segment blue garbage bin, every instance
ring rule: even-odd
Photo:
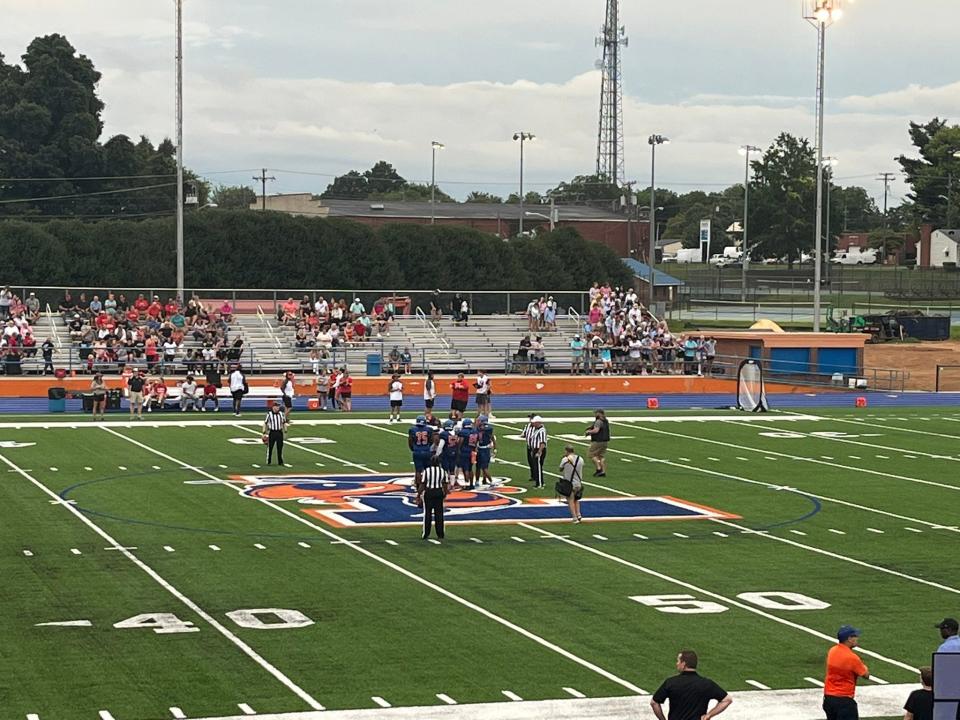
[[[66,392],[65,388],[59,387],[48,388],[48,411],[52,413],[61,413],[65,412],[66,406]]]
[[[372,377],[380,376],[382,371],[382,356],[379,354],[368,354],[366,357],[366,372],[367,376]]]

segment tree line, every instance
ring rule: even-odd
[[[347,219],[296,217],[281,213],[212,209],[185,216],[185,282],[190,287],[217,288],[379,288],[523,290],[584,290],[597,280],[623,285],[631,282],[631,275],[613,251],[601,244],[583,239],[574,229],[563,228],[533,237],[505,241],[471,228],[455,226],[386,225],[375,228]],[[46,285],[81,287],[175,287],[175,227],[173,218],[156,218],[139,221],[105,221],[53,220],[42,223],[20,220],[0,221],[0,256],[5,257],[4,282],[17,286]]]

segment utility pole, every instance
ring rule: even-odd
[[[275,177],[266,175],[268,169],[262,168],[260,176],[254,176],[252,180],[261,182],[262,189],[261,202],[261,210],[266,211],[266,185],[267,181],[276,181]]]
[[[884,223],[884,227],[888,227],[888,220],[887,215],[888,209],[888,205],[889,183],[897,176],[893,173],[884,172],[880,174],[877,179],[884,182],[884,201],[883,205]]]
[[[176,234],[176,273],[177,293],[179,302],[184,303],[184,223],[183,154],[183,87],[182,0],[176,0],[176,54],[175,58],[176,72],[176,99],[175,103],[176,125],[176,159],[177,181]]]

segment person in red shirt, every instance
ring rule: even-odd
[[[158,297],[155,296],[153,302],[149,304],[145,313],[154,319],[159,319],[163,313],[163,308]]]
[[[464,375],[460,373],[455,381],[450,385],[452,393],[451,404],[451,417],[455,419],[461,419],[466,409],[469,397],[469,388],[464,379]]]
[[[164,308],[165,317],[169,318],[175,315],[179,312],[179,306],[177,302],[174,298],[168,298],[167,302]]]
[[[140,314],[136,308],[130,308],[125,314],[126,318],[131,325],[135,325],[138,321],[140,317]]]
[[[110,317],[105,311],[101,311],[95,318],[95,323],[98,328],[104,328],[110,319]]]
[[[156,364],[158,360],[158,353],[155,338],[151,336],[147,338],[144,344],[144,352],[148,370],[153,368]]]
[[[341,370],[342,374],[339,383],[338,393],[339,395],[340,409],[345,412],[351,411],[352,407],[352,378],[345,368]]]
[[[142,317],[145,315],[150,304],[144,296],[143,294],[139,294],[133,305],[133,309],[137,311],[138,315]]]
[[[353,326],[353,331],[354,337],[357,342],[361,342],[364,340],[366,332],[366,327],[363,322],[358,319]]]
[[[853,650],[859,643],[860,630],[848,625],[843,625],[837,633],[838,643],[831,648],[827,655],[823,707],[827,720],[857,720],[859,716],[855,695],[857,678],[869,679],[868,668]]]

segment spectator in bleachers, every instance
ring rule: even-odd
[[[388,358],[391,373],[396,373],[400,372],[401,360],[401,355],[398,346],[395,345],[389,353]]]
[[[103,303],[103,310],[113,318],[117,315],[118,305],[114,292],[110,291]]]
[[[527,374],[530,368],[529,361],[530,363],[529,355],[532,342],[529,335],[526,335],[520,340],[517,354],[515,358],[519,365],[520,372],[523,374]]]
[[[225,323],[231,323],[233,320],[233,308],[229,301],[230,300],[224,300],[218,311],[221,320]]]
[[[470,311],[469,304],[466,298],[462,298],[460,303],[459,310],[459,316],[458,321],[463,323],[467,327],[468,323]]]
[[[403,370],[407,374],[411,374],[412,359],[411,354],[409,348],[405,347],[400,356],[400,360]]]
[[[537,335],[531,342],[530,353],[535,372],[540,375],[544,374],[546,360],[545,351],[541,336]]]
[[[281,305],[277,314],[279,320],[284,326],[291,322],[295,322],[299,314],[299,305],[295,299],[291,296]]]
[[[557,304],[554,300],[553,296],[549,296],[546,302],[543,314],[543,329],[548,331],[555,332],[557,328],[556,326]]]
[[[147,307],[145,312],[148,319],[158,322],[163,318],[163,307],[158,296],[154,296],[153,300]]]
[[[580,335],[575,335],[573,339],[570,343],[571,355],[571,374],[579,374],[582,372],[585,343]]]
[[[178,299],[172,297],[167,299],[167,301],[163,309],[163,317],[168,320],[178,313],[180,309]]]
[[[53,358],[54,344],[48,337],[41,346],[41,352],[44,364],[43,369],[43,374],[54,374]]]
[[[103,305],[98,295],[95,294],[92,299],[89,306],[89,311],[92,316],[98,315],[103,309]]]
[[[40,303],[35,293],[31,292],[24,304],[27,319],[32,324],[36,324],[40,318]]]
[[[431,295],[430,308],[432,321],[436,323],[442,320],[442,305],[441,292],[438,287]]]
[[[182,413],[187,410],[196,411],[199,409],[198,404],[198,386],[193,375],[187,375],[184,381],[180,382],[180,409]]]
[[[349,308],[349,319],[353,320],[360,316],[366,311],[365,307],[359,298],[357,296]]]
[[[298,312],[300,318],[305,318],[309,315],[313,308],[313,304],[310,299],[309,295],[304,294],[299,304]]]
[[[330,309],[329,304],[323,296],[319,296],[314,305],[314,309],[321,322],[326,322],[329,316]]]
[[[69,290],[65,290],[64,296],[61,300],[58,307],[60,314],[65,320],[75,314],[76,304]]]
[[[535,333],[540,327],[540,313],[539,302],[535,299],[528,304],[527,309],[528,330]]]
[[[89,317],[89,302],[86,296],[86,292],[81,292],[77,301],[76,306],[81,315],[85,317]]]
[[[11,313],[10,309],[14,296],[9,286],[5,286],[0,293],[0,319],[6,319],[10,317]]]

